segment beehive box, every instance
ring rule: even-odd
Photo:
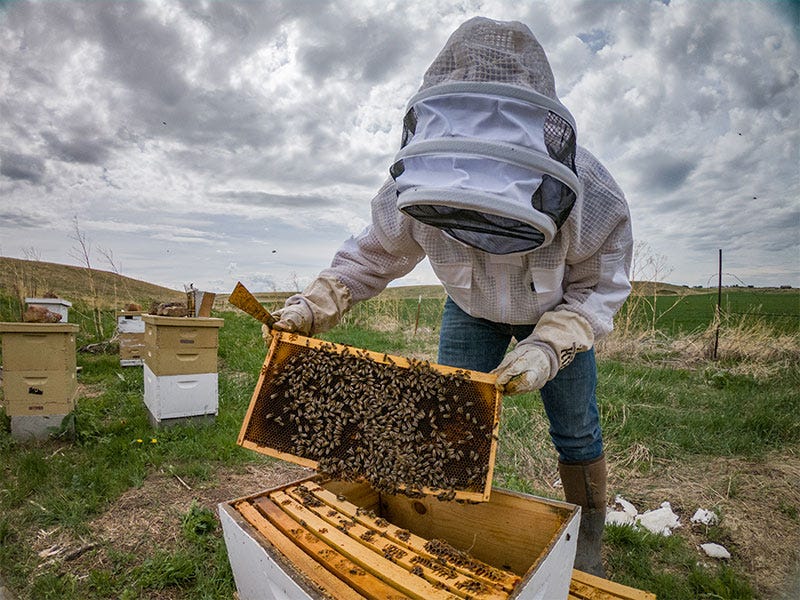
[[[192,420],[214,418],[218,411],[218,385],[217,364],[218,332],[224,321],[218,318],[171,317],[144,315],[145,331],[144,382],[144,403],[148,410],[151,422],[155,426],[174,424],[188,419]]]
[[[131,366],[142,366],[145,353],[145,324],[142,318],[143,313],[140,311],[119,311],[117,314],[117,335],[119,342],[120,365],[124,367]]]
[[[10,323],[0,323],[0,334],[2,335],[3,367],[6,373],[13,371],[76,371],[76,335],[79,329],[78,324],[58,323]]]
[[[145,315],[143,319],[145,323],[145,349],[144,362],[156,376],[168,376],[208,373],[217,373],[218,331],[225,321],[218,318],[194,318]]]
[[[7,414],[13,418],[17,416],[66,415],[73,410],[77,386],[76,371],[76,342],[77,324],[57,323],[0,323],[0,333],[2,337],[3,361],[3,387]]]
[[[144,402],[154,425],[158,425],[166,421],[196,417],[216,416],[218,412],[218,373],[200,373],[194,374],[157,376],[150,369],[146,362],[143,368],[144,390]]]
[[[308,599],[450,599],[471,600],[536,599],[559,600],[568,597],[579,522],[579,507],[494,488],[489,502],[444,502],[432,497],[412,498],[405,495],[380,494],[364,483],[333,481],[316,476],[219,505],[219,514],[240,600]]]
[[[440,499],[487,500],[490,492],[501,404],[491,375],[377,353],[297,335],[275,332],[237,442],[247,448],[324,472],[337,479],[366,480],[377,490],[390,493],[400,491],[411,496],[435,495]]]
[[[79,328],[77,324],[61,323],[0,323],[3,354],[3,386],[5,410],[11,421],[11,436],[19,440],[35,439],[46,439],[54,427],[58,428],[74,408],[77,391],[76,362],[76,334]]]

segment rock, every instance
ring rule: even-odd
[[[636,517],[635,522],[639,525],[654,533],[666,536],[671,535],[672,530],[680,526],[678,515],[672,511],[670,503],[665,501],[660,508],[640,514]]]
[[[718,519],[717,515],[713,512],[699,507],[691,519],[691,522],[697,524],[697,523],[707,525],[714,525],[718,523]]]
[[[62,318],[61,314],[53,312],[44,307],[36,306],[29,306],[23,314],[23,322],[32,323],[53,323],[60,322]]]
[[[188,316],[189,312],[186,304],[178,302],[172,302],[168,303],[155,304],[151,309],[150,314],[161,316],[184,317]]]

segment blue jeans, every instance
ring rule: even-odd
[[[562,462],[573,463],[588,461],[599,457],[603,452],[603,443],[596,397],[597,376],[594,349],[578,353],[570,364],[560,370],[556,376],[541,389],[541,396],[550,424],[550,436]],[[488,373],[499,365],[505,354],[512,337],[521,340],[532,334],[534,325],[507,325],[473,317],[464,312],[448,297],[445,304],[441,326],[438,362],[445,365]]]

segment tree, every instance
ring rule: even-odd
[[[92,249],[91,244],[85,232],[81,230],[77,215],[73,215],[73,231],[70,237],[76,242],[69,254],[84,266],[87,276],[87,280],[89,288],[94,327],[97,339],[103,339],[104,336],[100,314],[99,305],[99,298],[95,280],[91,260],[91,253]]]

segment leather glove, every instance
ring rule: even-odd
[[[271,329],[309,336],[324,332],[336,325],[344,314],[352,305],[352,299],[349,289],[340,281],[333,277],[324,276],[316,278],[301,294],[296,294],[287,299],[284,307],[274,312],[273,316],[277,318]],[[272,334],[267,326],[262,325],[262,336],[267,344],[271,343]]]
[[[262,337],[268,347],[271,343],[273,335],[273,330],[308,335],[314,320],[313,315],[305,303],[301,303],[279,309],[271,314],[276,319],[271,328],[266,324],[262,324]]]
[[[548,381],[554,378],[560,369],[571,363],[577,353],[590,349],[594,341],[594,333],[588,321],[577,313],[568,310],[548,311],[543,314],[530,336],[519,343],[515,349],[508,353],[502,362],[492,373],[497,375],[496,387],[507,395],[528,392],[540,389]]]
[[[512,351],[507,354],[499,366],[490,373],[497,375],[496,387],[505,394],[511,395],[539,390],[550,379],[551,369],[550,357],[540,346],[534,343],[520,343]]]

